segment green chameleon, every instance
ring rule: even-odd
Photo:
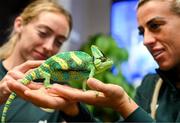
[[[91,48],[92,56],[84,52],[80,51],[75,51],[63,52],[55,55],[49,58],[43,63],[38,67],[28,74],[22,79],[19,81],[24,84],[26,84],[25,85],[29,83],[33,80],[42,79],[44,79],[44,86],[47,88],[51,87],[50,80],[52,80],[58,82],[78,81],[86,80],[87,79],[94,76],[94,74],[97,74],[106,70],[112,66],[113,62],[113,61],[108,58],[106,58],[102,52],[94,45],[92,45]],[[16,93],[12,92],[5,104],[2,114],[1,121],[1,123],[5,123],[6,118],[8,109],[9,109],[10,105],[15,98],[16,97]],[[85,83],[82,90],[86,90],[86,84]]]

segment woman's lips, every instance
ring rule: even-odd
[[[164,50],[162,49],[160,50],[156,50],[152,51],[152,54],[154,58],[154,59],[158,60],[157,59],[161,58],[164,52]]]
[[[47,58],[46,54],[36,51],[34,53],[36,58],[40,59],[38,60],[43,60],[47,59]]]

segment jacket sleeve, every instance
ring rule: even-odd
[[[135,110],[132,114],[125,119],[125,122],[155,122],[149,114],[151,112],[150,109],[150,105],[152,96],[154,89],[155,84],[158,78],[159,77],[155,74],[149,74],[145,76],[141,84],[137,89],[136,93],[135,98],[136,103],[139,105],[139,108]]]
[[[143,109],[139,107],[139,108],[136,109],[131,115],[126,118],[124,122],[155,122],[148,113],[143,110]]]

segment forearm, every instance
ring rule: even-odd
[[[114,108],[121,114],[121,116],[125,119],[130,115],[139,107],[134,101],[135,100],[133,100],[125,93],[123,101],[119,104],[121,105],[117,105],[119,106]]]
[[[147,112],[146,112],[133,101],[135,100],[133,100],[126,94],[125,98],[124,103],[121,103],[123,104],[119,106],[118,111],[125,120],[125,122],[155,122]]]

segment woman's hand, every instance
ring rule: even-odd
[[[17,83],[19,79],[23,78],[25,73],[29,70],[32,69],[36,68],[37,67],[41,64],[42,64],[43,61],[28,61],[20,65],[15,67],[7,72],[7,73],[4,77],[0,82],[0,104],[4,103],[7,99],[9,96],[11,92],[11,91],[8,86],[7,83]]]
[[[89,78],[87,82],[88,86],[93,90],[84,91],[70,87],[62,85],[56,84],[54,84],[50,91],[52,92],[50,93],[54,93],[60,97],[63,97],[69,100],[76,101],[81,101],[89,104],[101,106],[109,107],[117,111],[125,118],[131,114],[132,112],[138,108],[137,104],[130,98],[124,90],[124,89],[117,85],[111,84],[105,84],[98,80],[93,78]]]
[[[26,86],[23,85],[19,83],[8,83],[8,86],[19,95],[26,100],[30,101],[36,105],[45,108],[57,109],[62,111],[66,113],[68,115],[74,116],[78,114],[79,112],[76,102],[80,102],[79,101],[94,105],[109,107],[115,110],[116,110],[125,118],[138,108],[138,106],[127,94],[120,86],[112,84],[105,84],[100,81],[96,79],[92,78],[88,79],[87,83],[91,89],[93,89],[94,90],[83,91],[79,89],[73,88],[66,85],[54,84],[51,88],[47,89],[45,89],[43,85],[35,83],[31,83]]]
[[[60,96],[49,92],[50,89],[46,89],[43,84],[44,83],[38,83],[32,82],[26,86],[20,83],[9,83],[8,81],[8,85],[12,91],[13,91],[22,98],[26,100],[31,102],[37,106],[45,108],[56,109],[56,110],[60,110],[67,114],[67,115],[74,116],[78,114],[79,112],[78,107],[76,102],[72,101],[70,101],[61,97]]]

